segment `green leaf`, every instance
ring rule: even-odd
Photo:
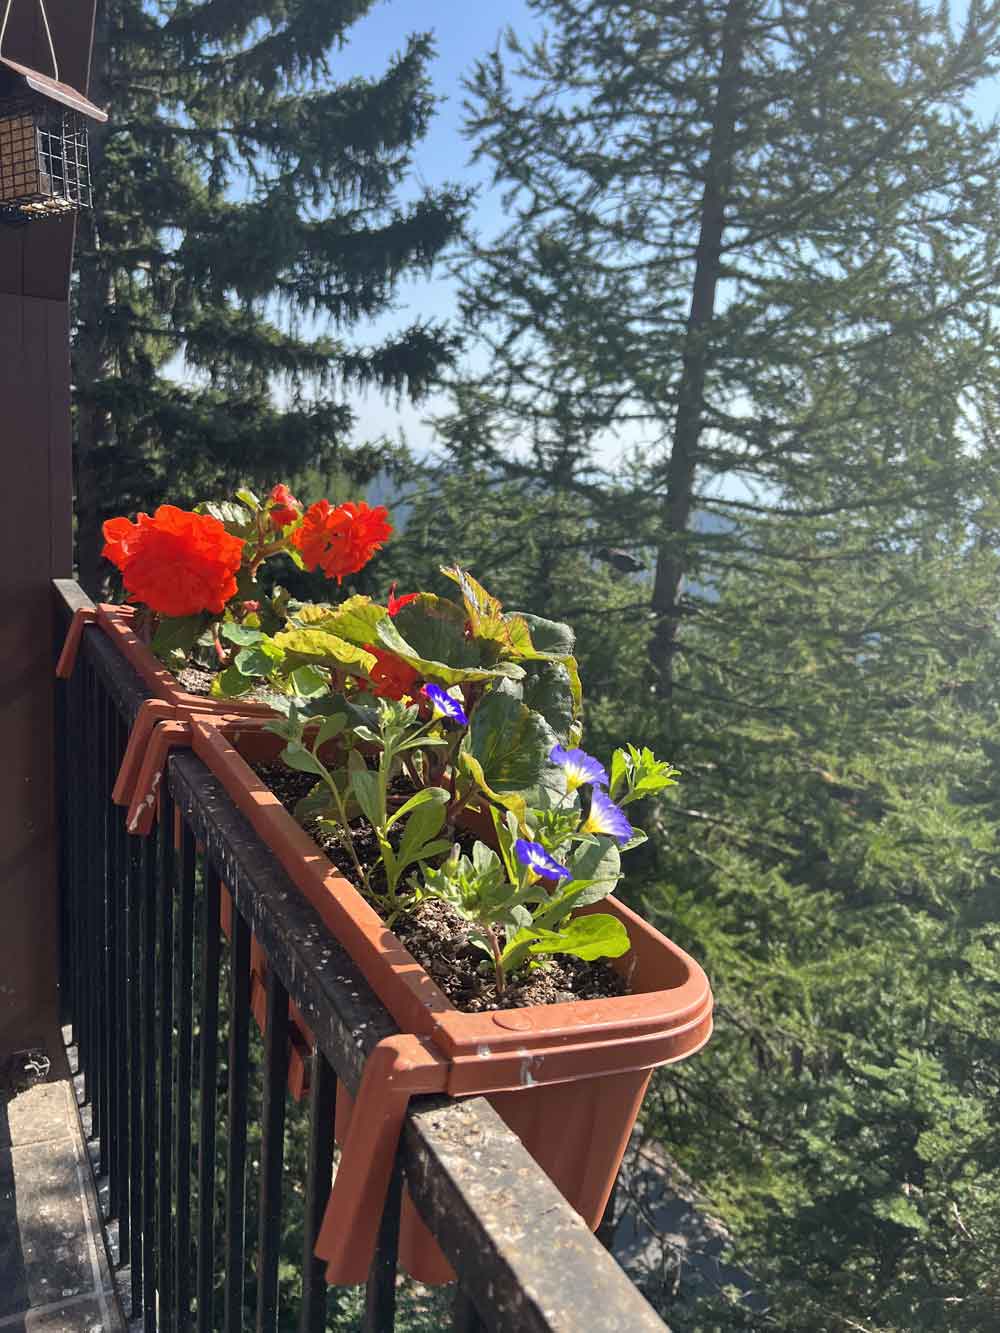
[[[254,681],[245,675],[235,666],[230,666],[220,673],[213,679],[211,687],[211,697],[216,698],[223,698],[238,697],[252,691],[254,687]]]
[[[333,805],[331,793],[324,780],[316,784],[307,794],[296,803],[294,810],[294,817],[297,822],[304,825],[329,814]]]
[[[271,642],[263,641],[256,646],[243,648],[237,655],[233,664],[244,676],[266,677],[279,667],[284,659],[284,653]]]
[[[472,714],[468,732],[463,739],[461,750],[477,762],[490,791],[498,793],[517,793],[526,797],[544,787],[558,787],[562,775],[549,763],[549,755],[557,737],[543,717],[507,694],[491,693],[484,696]]]
[[[387,830],[400,819],[428,803],[436,803],[444,808],[450,799],[450,793],[442,787],[424,787],[412,796],[390,816],[386,825]],[[437,826],[443,822],[443,815]]]
[[[364,595],[355,595],[336,607],[324,606],[306,606],[297,611],[294,617],[295,623],[303,627],[320,629],[357,645],[373,644],[377,639],[377,625],[389,616],[387,610]]]
[[[443,824],[445,815],[445,804],[431,801],[417,807],[411,814],[404,829],[396,855],[400,873],[416,861],[427,860],[447,852],[451,845],[449,840],[436,838]]]
[[[478,839],[474,844],[472,860],[475,870],[481,875],[496,873],[501,866],[501,859],[493,849]]]
[[[516,793],[503,793],[495,791],[489,785],[482,766],[476,758],[466,750],[460,750],[458,757],[459,767],[475,784],[478,789],[492,801],[508,810],[515,818],[520,826],[524,826],[527,815],[527,803],[524,797]]]
[[[243,505],[230,501],[207,501],[196,506],[195,512],[209,515],[222,523],[230,535],[246,540],[256,535],[256,520]]]
[[[520,834],[517,816],[512,810],[506,810],[503,815],[493,804],[488,807],[492,819],[498,846],[508,876],[513,883],[519,879],[520,868],[513,851],[513,846]]]
[[[534,652],[560,659],[573,655],[575,650],[575,633],[569,625],[545,619],[526,612],[513,613],[523,620],[530,631]]]
[[[290,767],[299,771],[314,774],[320,777],[324,775],[324,767],[321,763],[306,746],[297,741],[289,741],[282,753],[282,760]]]
[[[253,491],[246,489],[239,489],[235,493],[237,499],[239,500],[253,512],[256,513],[260,507],[260,501]]]
[[[260,643],[266,637],[260,630],[246,625],[233,622],[224,622],[220,628],[220,634],[223,639],[241,646],[252,646]]]
[[[355,750],[348,755],[348,771],[351,788],[365,817],[376,830],[383,831],[385,824],[385,814],[382,804],[382,789],[379,775],[368,769],[362,756]]]
[[[561,743],[565,744],[576,717],[577,707],[569,671],[564,663],[552,661],[531,662],[526,669],[526,675],[522,685],[522,702],[545,719]]]
[[[553,931],[533,925],[519,931],[508,943],[502,954],[503,963],[511,971],[516,970],[528,955],[537,956],[567,954],[589,961],[622,956],[630,947],[629,937],[622,923],[616,918],[607,914],[594,914],[572,919],[562,931]]]
[[[540,932],[540,937],[528,945],[528,953],[533,955],[554,954],[569,954],[587,961],[618,957],[626,953],[630,947],[629,937],[622,922],[617,918],[608,914],[599,913],[575,918],[560,932]]]
[[[626,751],[619,748],[614,751],[611,762],[609,794],[613,800],[626,779],[628,768]]]
[[[154,655],[162,662],[175,671],[183,668],[194,645],[212,621],[212,617],[205,613],[187,617],[162,617],[151,645]]]
[[[325,744],[340,734],[347,725],[347,714],[339,713],[327,717],[320,726],[312,743],[312,748],[317,752]]]
[[[501,601],[489,594],[468,571],[455,567],[441,567],[441,573],[459,585],[462,594],[466,614],[473,636],[480,639],[508,641]]]
[[[306,664],[292,671],[287,678],[288,684],[291,691],[296,697],[304,699],[314,698],[325,695],[329,688],[329,678],[318,666]]]
[[[367,673],[376,665],[377,658],[363,649],[323,630],[309,628],[288,630],[276,635],[274,641],[285,653],[311,659],[317,662],[333,663],[351,670]]]
[[[453,603],[430,594],[422,594],[419,598],[402,609],[394,619],[387,617],[379,622],[377,628],[378,641],[405,661],[422,675],[444,685],[509,676],[520,679],[524,670],[514,663],[483,664],[484,642],[465,636],[465,611]]]
[[[648,834],[632,825],[632,837],[618,848],[619,853],[622,854],[635,849],[648,841]]]
[[[580,844],[568,859],[568,865],[572,872],[574,880],[590,880],[590,885],[576,905],[583,906],[595,902],[613,892],[621,877],[620,849],[612,838],[602,835],[593,842]]]

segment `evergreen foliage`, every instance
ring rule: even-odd
[[[81,579],[92,592],[100,588],[99,525],[110,512],[135,511],[170,498],[181,505],[244,481],[270,483],[297,468],[335,465],[360,483],[379,471],[384,450],[379,441],[351,449],[352,414],[344,393],[356,385],[418,397],[454,355],[454,341],[443,327],[417,318],[371,347],[350,342],[351,328],[388,310],[401,277],[428,269],[459,230],[468,197],[464,188],[405,189],[414,145],[424,133],[434,106],[426,71],[433,44],[426,33],[409,37],[377,78],[344,77],[340,54],[352,25],[371,8],[371,0],[172,0],[154,7],[133,0],[108,0],[99,7],[90,95],[109,110],[109,123],[91,135],[96,208],[80,220],[74,354],[78,546]]]
[[[956,39],[946,5],[709,3],[540,1],[532,7],[553,24],[542,43],[481,61],[471,81],[471,136],[507,190],[513,218],[503,236],[478,244],[463,268],[466,324],[485,333],[486,368],[453,385],[453,409],[438,421],[450,466],[433,479],[394,555],[406,589],[432,577],[435,552],[455,553],[506,601],[577,623],[588,698],[585,744],[596,755],[638,731],[684,771],[676,795],[638,820],[653,836],[624,893],[705,964],[717,993],[717,1034],[702,1055],[658,1076],[645,1125],[689,1171],[733,1234],[733,1257],[757,1282],[758,1305],[694,1281],[683,1262],[649,1291],[676,1330],[773,1329],[794,1333],[984,1330],[997,1324],[998,951],[997,764],[1000,755],[995,313],[998,161],[995,128],[976,125],[963,100],[996,67],[998,7],[974,3]]]

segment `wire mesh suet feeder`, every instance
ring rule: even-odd
[[[49,42],[55,77],[46,76],[0,54],[0,223],[23,225],[32,221],[62,216],[92,205],[87,120],[105,122],[108,116],[71,87],[58,81],[58,68],[43,5],[42,13]],[[10,8],[8,3],[0,35],[0,49]]]

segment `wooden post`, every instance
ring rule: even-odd
[[[54,777],[53,578],[72,576],[72,457],[70,427],[69,288],[75,224],[71,216],[13,228],[0,225],[0,1055],[28,1044],[51,1041],[58,1021],[58,919]],[[62,82],[87,91],[96,0],[45,0]],[[47,75],[53,73],[38,0],[13,0],[2,54]]]

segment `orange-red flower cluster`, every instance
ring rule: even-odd
[[[365,645],[365,650],[373,654],[378,661],[369,673],[373,694],[379,697],[398,700],[405,695],[413,696],[419,675],[410,665],[391,652],[369,645]]]
[[[162,615],[180,617],[207,611],[221,615],[227,601],[237,593],[236,574],[240,566],[244,542],[228,534],[221,522],[214,518],[162,504],[152,517],[140,512],[137,524],[124,517],[109,520],[102,525],[106,544],[101,553],[120,569],[128,596]]]
[[[387,521],[387,509],[381,505],[371,510],[367,504],[350,502],[334,507],[324,498],[314,504],[306,511],[301,524],[293,533],[291,539],[300,552],[307,568],[311,570],[319,566],[328,578],[336,578],[339,584],[344,576],[360,571],[391,535],[392,527]]]
[[[399,597],[396,596],[396,582],[394,581],[390,587],[388,595],[387,606],[389,616],[394,618],[407,604],[417,599],[421,594],[418,592],[406,594]]]
[[[273,503],[269,515],[272,526],[279,529],[283,528],[296,521],[301,516],[301,507],[298,500],[293,496],[287,486],[283,484],[276,484],[271,492],[269,498]]]

